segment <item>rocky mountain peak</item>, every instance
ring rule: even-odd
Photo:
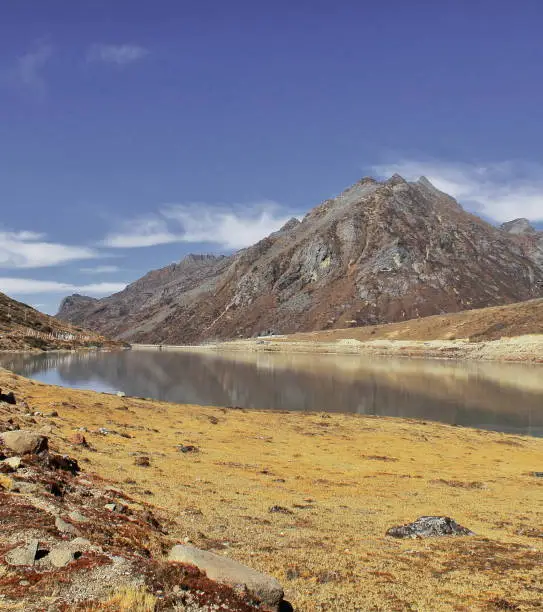
[[[525,234],[531,234],[536,233],[535,228],[531,224],[529,220],[525,218],[520,218],[504,223],[500,226],[502,230],[514,235]]]
[[[407,184],[407,182],[400,174],[396,173],[394,173],[386,182],[386,184],[394,186],[394,185],[398,185]]]
[[[118,294],[89,305],[87,309],[68,308],[58,316],[123,340],[168,343],[190,343],[212,338],[247,337],[266,329],[281,333],[381,323],[543,297],[543,243],[526,239],[517,232],[503,231],[464,211],[455,199],[440,191],[425,177],[410,183],[398,174],[382,182],[366,177],[308,212],[301,223],[294,218],[269,237],[229,257],[191,256],[176,267],[153,271]]]

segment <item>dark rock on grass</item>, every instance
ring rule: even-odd
[[[180,452],[185,453],[195,453],[199,452],[199,448],[193,445],[180,445],[177,447]]]
[[[85,437],[82,433],[78,432],[74,434],[69,438],[69,442],[74,445],[86,447],[87,447],[88,449],[89,445]]]
[[[419,538],[449,536],[468,536],[475,535],[472,531],[460,525],[450,517],[440,516],[424,516],[411,523],[401,526],[396,526],[387,530],[386,535],[397,538]]]
[[[45,459],[45,465],[51,469],[67,471],[74,475],[80,472],[80,468],[77,461],[65,455],[48,454]]]
[[[269,513],[274,513],[289,514],[289,515],[293,514],[293,512],[287,508],[278,505],[274,505],[269,508]]]
[[[0,402],[3,402],[11,405],[15,405],[16,403],[16,399],[14,393],[12,392],[5,394],[2,393],[2,389],[0,389]]]
[[[141,467],[149,467],[150,465],[150,458],[147,456],[139,456],[134,459],[134,464]]]
[[[539,472],[535,471],[537,472],[533,472],[532,475],[537,478],[543,478],[543,472]]]
[[[44,436],[31,431],[23,430],[19,430],[17,431],[8,431],[1,434],[0,439],[6,448],[20,455],[27,454],[36,454],[48,450],[48,438]]]

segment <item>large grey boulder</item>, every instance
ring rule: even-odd
[[[449,536],[470,536],[475,535],[472,531],[458,523],[450,517],[442,516],[422,516],[415,521],[405,525],[392,527],[386,531],[386,535],[398,538],[419,538]]]
[[[186,545],[175,545],[168,555],[168,560],[180,562],[193,565],[205,573],[209,579],[233,587],[241,585],[252,595],[256,596],[263,603],[273,609],[277,609],[283,598],[284,592],[279,582],[274,578],[247,567],[226,557]]]
[[[37,453],[48,449],[48,437],[26,430],[17,430],[15,431],[10,431],[0,434],[0,439],[3,443],[5,447],[19,455]]]

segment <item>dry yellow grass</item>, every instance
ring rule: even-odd
[[[107,600],[98,605],[82,609],[88,612],[154,612],[156,608],[157,599],[143,587],[124,587],[115,591],[113,595]]]
[[[543,598],[543,513],[543,479],[534,478],[532,471],[543,471],[543,440],[452,427],[441,424],[339,414],[306,414],[232,410],[140,400],[46,386],[0,371],[0,387],[12,390],[34,410],[58,410],[50,437],[53,445],[79,459],[83,468],[109,479],[138,500],[154,503],[171,522],[170,533],[179,539],[190,538],[196,545],[218,551],[279,578],[296,610],[380,610],[537,610]],[[449,515],[477,533],[477,537],[399,541],[385,537],[386,528],[429,514]],[[92,431],[85,434],[93,450],[70,445],[68,438],[81,425]],[[134,452],[148,455],[151,467],[134,466]],[[101,427],[129,434],[132,438],[91,433]],[[191,444],[200,447],[200,453],[179,453],[177,444]],[[268,513],[273,504],[289,509],[293,514]]]

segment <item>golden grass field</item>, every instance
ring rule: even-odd
[[[0,387],[28,403],[30,411],[58,411],[58,418],[34,417],[33,429],[45,427],[52,446],[78,459],[83,469],[109,480],[136,499],[156,504],[159,517],[170,519],[169,533],[182,541],[187,538],[200,547],[217,551],[278,578],[296,611],[483,610],[537,610],[543,608],[543,478],[535,478],[533,471],[543,471],[543,440],[460,428],[435,423],[353,415],[286,413],[178,405],[47,386],[0,369]],[[429,514],[448,515],[475,532],[476,537],[397,541],[384,535],[388,528]],[[92,449],[72,444],[69,439],[80,426],[89,429],[84,434]],[[200,452],[183,454],[175,446],[181,444],[199,446]],[[150,467],[138,467],[134,462],[138,453],[150,457]],[[102,427],[132,436],[92,433]],[[269,513],[274,504],[287,509],[292,513]]]

